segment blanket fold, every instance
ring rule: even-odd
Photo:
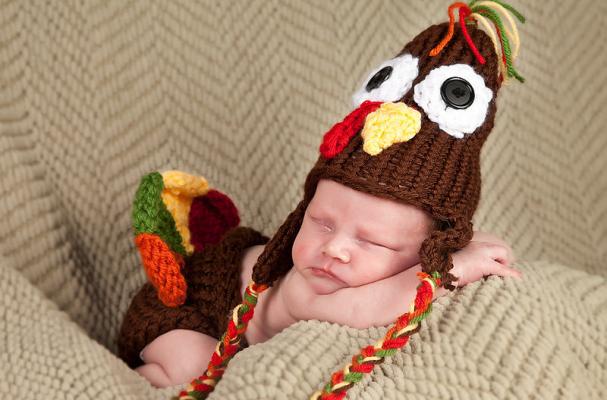
[[[604,399],[607,395],[607,284],[604,278],[550,262],[534,262],[517,265],[524,273],[523,281],[493,277],[471,284],[435,301],[432,312],[423,323],[421,331],[412,337],[404,350],[377,366],[372,376],[367,376],[349,391],[347,399],[459,399],[484,398],[515,399]],[[6,333],[1,342],[0,391],[4,398],[21,396],[26,391],[30,397],[96,399],[167,399],[180,388],[155,389],[109,351],[89,337],[37,289],[15,271],[3,263],[0,278],[1,308],[0,331]],[[384,336],[388,326],[361,330],[320,321],[300,321],[266,342],[251,346],[235,356],[222,380],[208,399],[306,399],[361,348]]]

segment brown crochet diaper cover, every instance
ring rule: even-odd
[[[145,284],[133,299],[125,316],[118,338],[119,355],[132,369],[143,363],[139,356],[144,347],[160,335],[175,329],[188,329],[197,331],[219,339],[226,329],[232,311],[242,300],[240,289],[241,262],[244,250],[249,247],[266,243],[269,239],[253,229],[245,227],[236,227],[227,232],[219,244],[209,246],[200,252],[196,252],[186,259],[182,272],[188,285],[186,303],[176,308],[166,307],[158,298],[156,290],[149,282]],[[243,348],[248,346],[244,337],[240,343]]]

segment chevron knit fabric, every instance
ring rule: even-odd
[[[403,40],[444,19],[450,1],[385,0],[351,1],[162,1],[110,0],[72,1],[0,0],[0,350],[0,398],[96,399],[166,400],[182,388],[155,389],[117,357],[116,337],[130,301],[146,279],[133,238],[130,209],[140,177],[148,171],[178,169],[203,175],[231,197],[242,212],[242,224],[271,235],[303,197],[301,184],[316,160],[322,134],[352,111],[349,101],[368,69],[400,51]],[[530,21],[522,26],[525,85],[514,83],[501,89],[495,127],[481,151],[482,195],[473,221],[475,229],[497,233],[511,244],[526,278],[523,284],[492,277],[438,299],[419,333],[412,336],[407,346],[348,391],[348,399],[520,399],[567,400],[607,398],[607,268],[607,157],[606,112],[607,54],[604,50],[607,3],[587,0],[571,2],[511,0]],[[364,347],[385,335],[387,326],[360,330],[316,321],[300,321],[269,341],[238,352],[210,400],[305,399]]]

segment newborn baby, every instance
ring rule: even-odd
[[[321,179],[305,213],[303,221],[292,248],[293,268],[259,297],[253,318],[244,336],[249,344],[264,342],[299,320],[318,320],[341,324],[360,329],[391,324],[397,317],[407,312],[419,282],[416,273],[421,271],[419,255],[421,244],[432,230],[435,223],[427,213],[418,208],[358,191],[331,180]],[[150,381],[154,386],[163,387],[186,383],[204,372],[218,341],[214,337],[189,329],[174,329],[157,337],[142,350],[141,357],[145,364],[136,368],[137,372]],[[465,248],[453,254],[453,267],[450,273],[457,277],[457,286],[462,286],[488,275],[521,277],[521,272],[508,266],[514,261],[511,249],[501,240],[490,234],[475,232],[473,239]],[[253,267],[265,245],[257,245],[246,249],[242,258],[240,285],[242,294],[250,281]],[[436,296],[444,295],[447,291],[439,287]]]
[[[450,22],[430,26],[405,45],[396,56],[381,63],[368,74],[353,97],[354,109],[324,134],[316,162],[305,179],[303,197],[269,241],[247,241],[238,239],[252,232],[246,228],[225,234],[216,248],[204,249],[174,275],[187,281],[187,299],[178,306],[189,314],[156,307],[149,288],[141,308],[136,306],[125,321],[140,323],[135,332],[125,332],[129,364],[157,386],[181,383],[196,377],[183,393],[183,398],[208,395],[215,387],[236,349],[237,342],[244,346],[265,341],[298,320],[316,319],[362,328],[395,323],[389,334],[391,342],[381,349],[402,348],[406,338],[415,333],[432,297],[490,274],[520,277],[520,272],[507,268],[513,260],[507,245],[490,235],[474,234],[472,222],[481,194],[480,153],[495,123],[497,95],[503,81],[510,75],[522,80],[513,67],[509,51],[499,53],[495,37],[505,38],[503,33],[487,35],[476,23],[464,23],[474,7],[459,3],[449,7]],[[367,345],[352,362],[356,367],[354,375],[342,373],[350,364],[334,374],[311,398],[343,397],[360,375],[389,355]],[[413,319],[408,321],[410,307],[420,294],[419,303],[413,305]],[[461,13],[457,28],[453,12],[458,6]],[[173,285],[165,279],[157,286],[172,289]],[[229,343],[220,343],[212,353],[221,336]],[[241,299],[245,284],[247,300]],[[140,366],[139,351],[146,365]],[[479,14],[489,8],[478,7]],[[213,258],[211,254],[228,256]]]

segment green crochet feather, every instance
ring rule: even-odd
[[[176,227],[175,221],[162,200],[161,196],[164,186],[162,175],[157,172],[152,172],[142,178],[136,193],[132,213],[133,225],[136,235],[143,233],[157,234],[167,244],[172,251],[185,257],[186,252],[182,242],[182,238]]]

